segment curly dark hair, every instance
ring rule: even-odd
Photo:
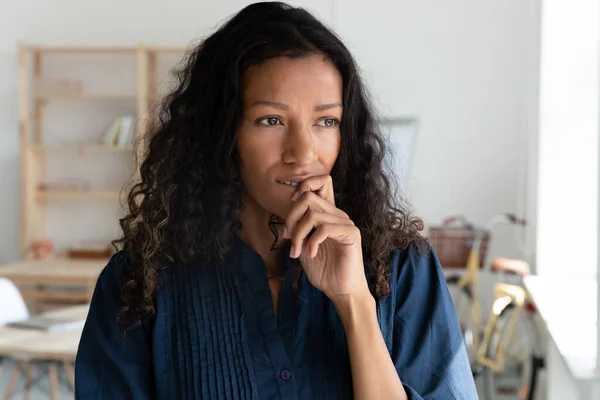
[[[301,57],[316,53],[324,54],[340,72],[343,80],[343,112],[340,151],[331,173],[335,189],[336,205],[346,212],[361,232],[365,265],[371,272],[370,288],[376,297],[389,294],[388,277],[392,251],[405,247],[420,236],[422,222],[410,215],[408,205],[393,193],[383,161],[385,148],[366,90],[353,57],[339,38],[307,11],[277,2],[253,4],[245,8],[197,46],[186,59],[179,83],[160,108],[155,126],[149,129],[138,181],[132,187],[128,195],[128,214],[119,222],[124,236],[113,244],[127,254],[128,262],[122,286],[123,309],[139,322],[154,314],[153,300],[161,272],[170,264],[198,258],[219,259],[225,255],[242,228],[238,216],[245,200],[244,184],[240,176],[240,163],[235,144],[238,126],[242,116],[242,80],[245,69],[277,57]]]

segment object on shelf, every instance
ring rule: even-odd
[[[107,146],[122,147],[130,146],[134,142],[136,120],[134,115],[124,115],[124,116],[117,118],[109,127],[102,138],[101,143]]]
[[[37,240],[32,243],[30,251],[34,259],[38,260],[47,259],[52,256],[54,250],[54,246],[52,241],[48,239],[41,240]]]
[[[73,259],[109,259],[112,254],[112,250],[110,244],[103,242],[82,242],[67,249],[67,257]]]
[[[44,182],[39,184],[38,189],[42,191],[55,190],[89,190],[90,186],[88,182],[82,179],[70,178],[72,179],[62,179],[57,181],[51,182]]]
[[[38,97],[61,96],[69,96],[80,95],[82,92],[82,83],[76,80],[52,78],[44,77],[36,78],[35,85],[35,92]]]

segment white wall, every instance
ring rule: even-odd
[[[546,4],[543,15],[541,74],[539,168],[538,240],[538,257],[540,274],[562,276],[567,268],[571,276],[590,278],[597,276],[598,258],[598,179],[600,104],[599,82],[600,60],[600,49],[598,45],[600,22],[600,0],[576,0],[568,2],[550,1]]]
[[[450,214],[464,214],[480,224],[493,213],[506,211],[525,213],[526,154],[530,151],[523,148],[535,130],[537,73],[537,31],[539,27],[539,0],[456,0],[449,2],[434,0],[407,1],[305,0],[294,3],[309,7],[337,29],[355,53],[385,114],[391,116],[417,116],[421,120],[411,193],[414,205],[426,222],[435,223]],[[209,30],[248,1],[190,0],[153,1],[146,0],[81,2],[76,0],[32,0],[25,2],[3,1],[0,11],[0,181],[4,190],[0,196],[0,264],[17,259],[19,197],[16,92],[16,50],[18,41],[42,44],[185,44]],[[493,246],[493,253],[519,254],[509,230]]]
[[[427,222],[437,222],[451,213],[463,214],[480,224],[496,212],[525,212],[524,192],[528,138],[535,132],[539,6],[538,1],[493,1],[457,0],[449,2],[433,1],[399,1],[371,0],[368,7],[361,1],[345,2],[336,9],[340,14],[336,20],[371,80],[373,88],[384,110],[391,115],[417,115],[421,121],[421,132],[418,140],[412,192],[415,205]],[[508,230],[499,229],[507,234],[492,246],[494,253],[518,254]]]
[[[539,275],[564,280],[565,274],[584,282],[593,282],[595,295],[590,297],[596,300],[582,304],[582,309],[589,310],[585,317],[597,328],[600,321],[600,250],[598,241],[600,224],[599,196],[600,192],[599,168],[600,164],[600,49],[597,42],[600,37],[600,0],[572,0],[568,2],[547,0],[542,14],[539,125],[538,225],[537,259]],[[576,381],[573,377],[577,369],[590,370],[596,369],[596,377],[600,376],[600,329],[591,329],[595,342],[587,348],[587,356],[595,357],[595,365],[579,361],[577,356],[570,372],[560,357],[570,355],[564,345],[560,347],[550,343],[548,369],[548,393],[561,393],[565,387],[572,391],[575,387],[580,389],[579,395],[568,398],[595,399],[600,397],[600,379],[583,379]],[[558,335],[560,331],[549,328],[551,335]],[[558,337],[553,337],[557,345],[563,341]],[[566,398],[556,395],[549,398]]]

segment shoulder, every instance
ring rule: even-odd
[[[392,256],[391,269],[391,284],[396,284],[400,283],[404,280],[425,275],[434,274],[440,270],[439,260],[433,248],[426,239],[420,237],[411,241],[405,248],[394,251]]]
[[[390,274],[390,284],[391,294],[401,298],[410,294],[414,297],[418,297],[425,296],[431,292],[439,289],[443,284],[444,279],[442,269],[439,260],[435,251],[426,239],[422,238],[416,238],[406,248],[398,250],[393,253]]]
[[[123,296],[125,287],[127,286],[127,270],[130,264],[126,251],[119,251],[112,256],[99,275],[90,304],[90,309],[88,317],[100,321],[112,321],[117,325],[119,329],[127,328],[136,326],[135,319],[127,308],[128,304]]]
[[[105,291],[111,292],[121,287],[125,274],[125,272],[128,267],[128,260],[127,253],[122,250],[112,255],[108,262],[99,275],[96,286]]]

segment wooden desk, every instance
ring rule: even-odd
[[[0,356],[13,357],[26,357],[36,359],[47,359],[61,361],[74,361],[82,331],[82,328],[78,329],[55,332],[48,332],[31,329],[24,329],[0,326]],[[54,318],[58,318],[70,320],[76,320],[85,319],[89,309],[89,305],[85,304],[46,312],[40,315]]]
[[[12,393],[19,376],[23,372],[26,376],[25,394],[27,398],[32,379],[31,373],[33,365],[37,362],[50,362],[48,366],[48,375],[53,399],[58,399],[58,391],[57,364],[62,366],[67,374],[72,391],[74,387],[73,366],[82,332],[82,328],[59,332],[47,332],[30,329],[23,329],[0,326],[0,356],[16,360],[4,398],[12,399]],[[43,313],[42,316],[73,320],[85,319],[90,306],[86,304]]]
[[[0,266],[0,277],[4,277],[14,282],[19,288],[26,303],[32,308],[34,313],[38,311],[39,303],[51,303],[51,302],[72,304],[77,303],[85,303],[90,302],[98,275],[106,265],[109,260],[86,260],[54,259],[52,260],[27,260],[4,266]],[[53,290],[52,286],[61,288]]]

